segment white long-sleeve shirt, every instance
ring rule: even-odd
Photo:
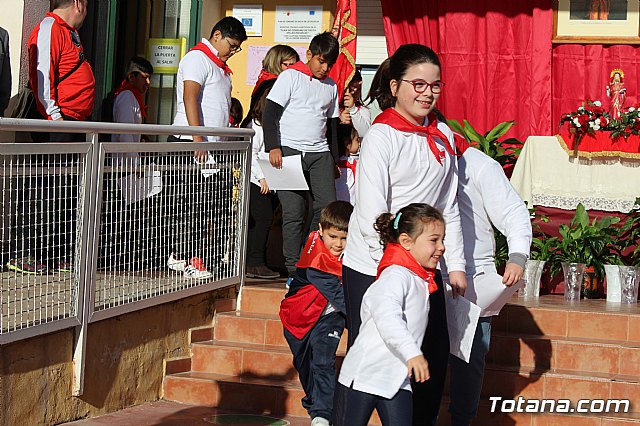
[[[371,115],[370,109],[363,105],[361,106],[354,106],[349,109],[349,113],[351,117],[351,121],[353,126],[358,133],[359,137],[363,138],[372,124]]]
[[[350,219],[348,239],[343,264],[350,268],[367,275],[375,276],[377,265],[382,256],[382,248],[378,235],[373,226],[377,217],[384,212],[396,213],[399,209],[413,203],[426,203],[442,211],[446,222],[445,256],[450,271],[465,271],[465,263],[462,242],[462,232],[456,197],[458,183],[456,159],[446,151],[444,143],[435,137],[437,148],[445,153],[441,166],[429,148],[425,137],[412,133],[400,132],[385,124],[378,123],[371,126],[363,141],[356,173],[356,199],[354,211]],[[453,148],[453,134],[445,123],[439,122],[438,127],[447,137]]]
[[[248,126],[256,132],[252,140],[252,158],[250,182],[260,187],[261,186],[259,180],[264,178],[264,175],[258,162],[258,158],[263,159],[268,159],[268,154],[265,153],[264,148],[264,135],[262,126],[252,119]]]
[[[507,237],[509,254],[520,253],[529,256],[532,237],[532,231],[529,213],[523,201],[508,180],[500,164],[477,149],[468,148],[458,161],[458,205],[462,226],[467,275],[476,274],[476,267],[494,265],[495,242],[492,224]]]
[[[362,324],[358,336],[346,356],[342,365],[338,381],[346,387],[352,386],[356,390],[392,399],[399,389],[412,390],[408,376],[407,360],[422,354],[420,347],[427,327],[429,307],[429,294],[426,281],[404,267],[395,265],[385,269],[378,280],[368,288],[363,298],[361,309]]]
[[[336,199],[342,201],[347,201],[353,205],[355,202],[355,176],[351,169],[340,167],[341,175],[335,180],[336,188]],[[358,155],[351,155],[349,156],[344,156],[340,157],[340,160],[349,162],[350,164],[357,163],[358,159]]]

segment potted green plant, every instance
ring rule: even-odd
[[[616,302],[621,302],[620,266],[625,265],[639,267],[640,263],[640,197],[635,200],[635,205],[627,214],[612,242],[608,247],[609,251],[605,258],[606,262],[604,266],[606,275],[607,289],[607,301]]]
[[[560,235],[556,259],[556,268],[558,261],[567,264],[586,264],[587,279],[582,287],[584,296],[588,298],[597,298],[602,296],[603,290],[604,267],[610,246],[612,245],[618,231],[614,225],[620,221],[619,217],[608,216],[599,220],[595,219],[591,222],[585,208],[582,204],[578,204],[576,211],[569,225],[563,224],[558,229]]]

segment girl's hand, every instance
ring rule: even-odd
[[[355,102],[353,96],[348,88],[345,92],[343,99],[343,103],[345,110],[348,110],[354,106]]]
[[[407,364],[409,377],[414,379],[417,382],[424,382],[430,378],[428,365],[427,361],[422,354],[408,360]]]
[[[513,285],[517,283],[522,277],[524,271],[522,267],[515,263],[507,263],[505,269],[502,281],[504,285],[508,287]]]
[[[340,123],[343,124],[351,124],[352,122],[351,116],[348,109],[346,107],[340,114]]]
[[[452,288],[453,297],[464,296],[467,284],[466,283],[466,274],[461,271],[449,271],[449,282]]]
[[[267,183],[265,178],[263,178],[259,180],[259,182],[261,186],[260,193],[263,195],[267,195],[269,192],[270,191]]]

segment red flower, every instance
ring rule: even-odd
[[[640,131],[640,122],[635,122],[635,124],[633,126],[633,130],[638,131]]]
[[[584,126],[588,126],[589,118],[586,114],[583,114],[578,117],[578,118],[580,125],[584,127]]]
[[[602,127],[606,127],[609,123],[609,122],[606,117],[602,116],[601,118],[600,116],[600,126]]]

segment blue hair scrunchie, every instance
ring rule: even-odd
[[[393,228],[396,230],[398,230],[399,222],[400,218],[402,214],[403,213],[397,213],[395,217],[394,223],[393,224]]]

